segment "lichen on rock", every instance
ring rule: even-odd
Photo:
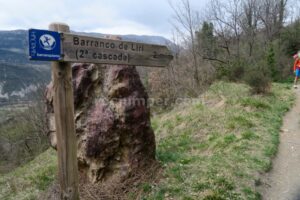
[[[86,176],[87,180],[93,183],[117,177],[125,178],[136,169],[144,166],[151,162],[155,159],[155,137],[150,122],[150,112],[148,104],[148,96],[142,84],[135,67],[123,65],[102,67],[92,64],[74,64],[72,67],[74,96],[75,122],[78,149],[77,154],[79,169],[82,174]],[[53,86],[50,82],[46,91],[46,96],[48,127],[48,134],[52,146],[56,148],[56,143],[55,124],[52,101],[53,95]]]

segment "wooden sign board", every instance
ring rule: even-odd
[[[141,43],[118,40],[107,39],[103,38],[90,37],[67,33],[62,33],[62,52],[63,56],[61,60],[69,62],[94,63],[109,64],[123,64],[127,65],[150,66],[156,66],[160,67],[164,66],[168,66],[173,57],[171,53],[166,46],[156,45]]]

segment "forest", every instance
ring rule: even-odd
[[[174,15],[171,22],[174,26],[172,44],[176,44],[173,48],[175,52],[175,59],[171,67],[166,70],[162,70],[148,79],[154,79],[153,82],[163,84],[165,89],[162,90],[160,86],[152,85],[150,90],[156,95],[162,97],[166,96],[176,98],[177,95],[184,96],[196,96],[202,93],[214,80],[219,79],[237,82],[245,82],[252,87],[254,93],[266,93],[270,88],[270,83],[274,81],[285,81],[290,79],[293,75],[293,55],[296,54],[300,47],[300,33],[299,2],[291,0],[231,0],[227,1],[217,0],[211,0],[206,7],[206,10],[199,11],[195,8],[193,8],[188,0],[183,0],[178,4],[170,3],[174,11]]]

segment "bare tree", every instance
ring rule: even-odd
[[[231,0],[227,1],[217,0],[211,0],[207,18],[214,24],[215,28],[215,32],[220,40],[219,47],[224,49],[227,53],[227,60],[233,56],[239,58],[240,56],[240,43],[242,28],[240,25],[240,20],[242,16],[241,6],[243,1],[239,0]]]
[[[261,0],[260,10],[259,15],[260,20],[262,21],[263,27],[261,27],[265,30],[266,34],[266,38],[268,42],[273,41],[274,38],[279,34],[283,27],[285,17],[285,13],[288,1],[289,0]]]
[[[240,25],[243,31],[244,37],[244,38],[247,42],[248,46],[248,55],[251,57],[253,53],[254,46],[258,30],[259,18],[259,6],[258,1],[260,0],[244,0],[243,5],[243,9],[244,13],[241,18],[240,21]]]
[[[300,1],[298,0],[289,0],[286,7],[287,7],[287,9],[286,13],[288,13],[287,18],[286,16],[287,20],[287,23],[290,24],[300,19],[300,11],[299,13],[300,7]]]
[[[191,51],[193,67],[194,71],[193,76],[197,87],[200,87],[199,68],[199,62],[197,56],[197,49],[196,45],[195,34],[196,30],[198,30],[199,26],[199,15],[196,11],[192,10],[189,0],[180,0],[180,4],[174,5],[170,0],[169,3],[172,8],[174,12],[174,20],[175,20],[173,24],[174,27],[177,32],[181,33],[183,41],[186,43],[190,51]]]

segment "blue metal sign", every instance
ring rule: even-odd
[[[29,56],[30,60],[44,60],[42,61],[60,60],[61,58],[61,42],[60,33],[52,31],[44,30],[33,29],[29,29]]]

